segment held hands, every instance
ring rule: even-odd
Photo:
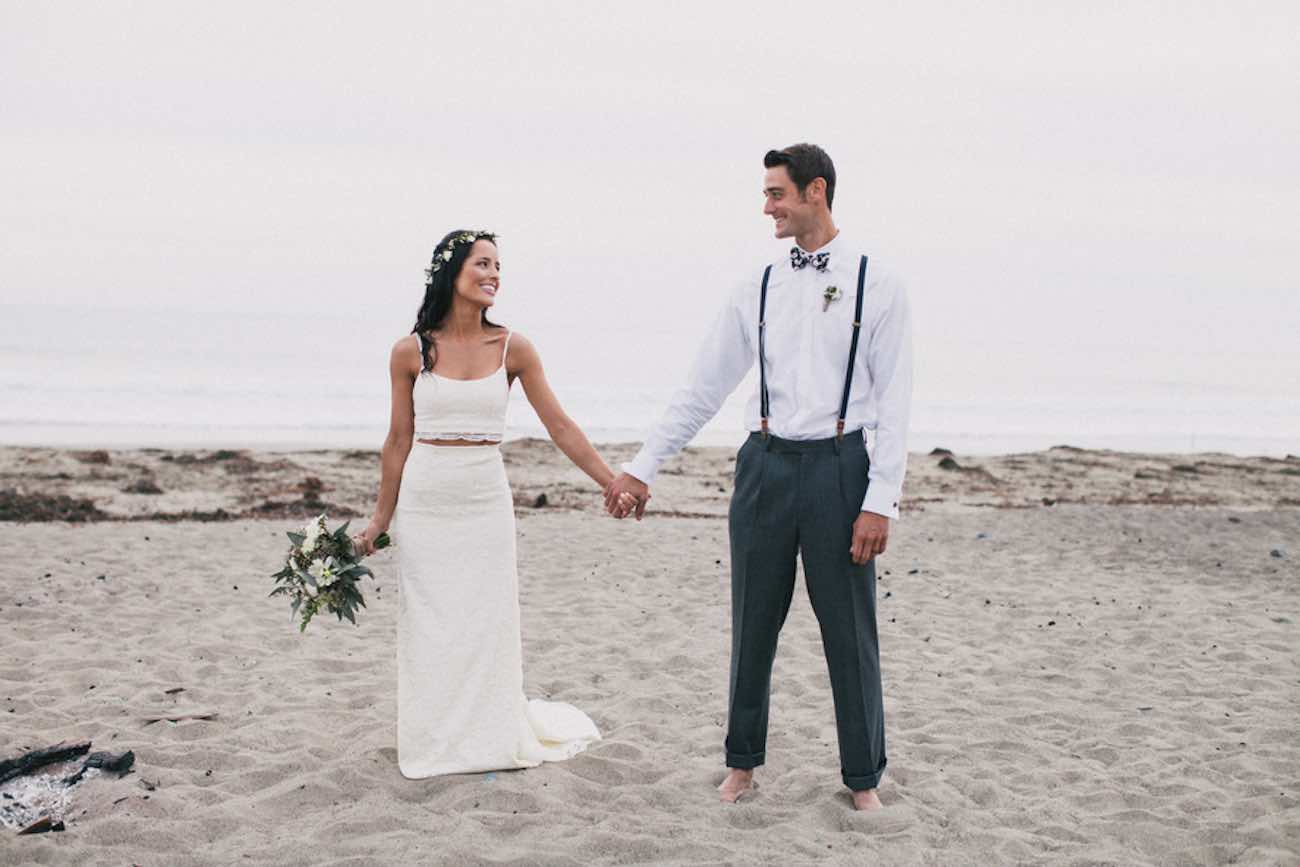
[[[853,524],[851,549],[850,550],[852,562],[858,565],[864,565],[877,555],[885,552],[890,526],[890,518],[863,510]]]
[[[638,522],[642,519],[648,501],[651,497],[648,486],[628,473],[620,473],[605,490],[605,506],[610,515],[620,519],[634,513]]]

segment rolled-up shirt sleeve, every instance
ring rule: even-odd
[[[875,441],[870,453],[869,486],[861,510],[892,518],[899,518],[899,507],[907,460],[907,444],[912,392],[912,354],[910,309],[904,285],[891,275],[883,281],[880,312],[868,331],[867,359],[876,411]]]
[[[652,484],[662,463],[678,453],[719,410],[727,398],[742,380],[756,359],[754,346],[746,332],[746,319],[740,309],[741,298],[746,294],[743,285],[731,293],[708,332],[695,358],[686,384],[675,392],[663,416],[653,429],[632,461],[621,465],[624,471],[647,484]]]

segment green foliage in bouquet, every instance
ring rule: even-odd
[[[299,531],[287,533],[291,546],[284,566],[272,576],[277,584],[269,596],[285,595],[291,599],[291,617],[300,616],[299,632],[304,631],[314,616],[321,611],[334,614],[340,622],[345,618],[355,625],[356,608],[366,606],[359,584],[360,578],[374,575],[363,563],[347,531],[350,521],[333,531],[327,529],[325,515],[321,515]],[[391,545],[391,538],[384,532],[374,542],[375,548],[382,549]]]

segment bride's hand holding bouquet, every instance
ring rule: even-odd
[[[359,556],[367,556],[391,544],[391,540],[385,528],[372,520],[365,530],[353,536],[352,540]]]
[[[291,616],[300,616],[299,632],[304,631],[314,616],[322,610],[355,624],[356,607],[366,607],[359,583],[363,576],[373,577],[373,572],[360,561],[365,555],[389,546],[392,541],[385,531],[371,537],[367,535],[373,527],[358,535],[359,543],[347,535],[348,522],[331,532],[326,525],[326,517],[323,513],[300,530],[286,533],[291,543],[284,566],[272,576],[277,585],[269,595],[285,595],[291,599]]]

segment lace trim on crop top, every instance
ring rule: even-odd
[[[439,440],[484,443],[500,443],[503,438],[503,432],[460,431],[417,428],[414,432],[414,438],[418,440]],[[425,376],[446,383],[453,383],[458,386],[464,385],[472,387],[497,381],[499,376],[505,380],[505,390],[508,395],[509,384],[506,363],[509,342],[514,332],[507,330],[500,366],[486,377],[464,380],[440,377],[431,370],[420,369],[415,387],[416,389]],[[428,349],[423,335],[415,334],[420,351],[422,364]],[[499,424],[504,428],[504,397]]]
[[[433,431],[415,431],[414,438],[418,440],[438,440],[495,443],[499,443],[503,437],[499,434],[486,434],[459,432]]]

